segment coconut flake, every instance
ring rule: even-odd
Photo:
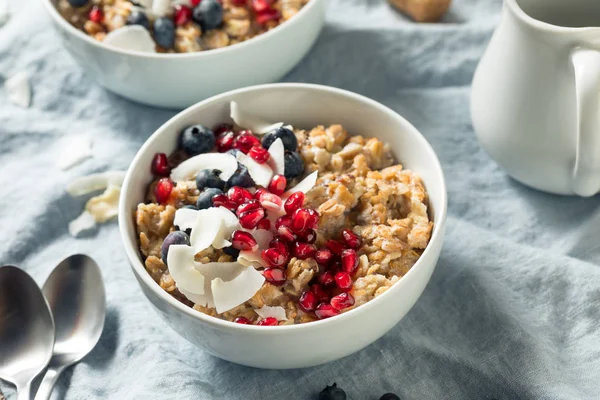
[[[75,219],[70,222],[68,226],[69,233],[74,237],[78,236],[79,233],[89,230],[95,227],[96,223],[93,215],[86,211],[85,211]]]
[[[231,100],[230,107],[230,115],[232,119],[238,126],[246,129],[250,129],[254,134],[264,134],[280,127],[284,124],[281,122],[273,124],[251,114],[244,112],[239,106],[237,102]]]
[[[63,140],[67,143],[62,144],[62,149],[57,159],[57,166],[63,170],[66,170],[80,163],[88,158],[92,157],[92,139],[87,135],[73,135]]]
[[[143,27],[139,25],[127,25],[109,32],[106,36],[103,42],[104,43],[110,46],[126,50],[134,51],[156,53],[156,46],[149,32]]]
[[[224,153],[205,153],[190,158],[180,164],[174,169],[172,171],[170,176],[172,181],[183,181],[193,179],[201,171],[207,169],[215,169],[221,171],[220,175],[220,179],[226,181],[234,174],[238,167],[236,159],[233,155]]]
[[[294,187],[286,192],[281,196],[282,200],[286,199],[292,194],[296,192],[301,192],[306,193],[312,189],[316,184],[318,176],[318,171],[314,171],[314,172],[310,174],[306,177]]]
[[[241,164],[245,166],[248,170],[248,172],[255,183],[260,186],[267,187],[269,184],[273,175],[273,170],[269,166],[265,164],[261,164],[257,162],[253,159],[242,152],[238,152],[236,156],[237,160]]]
[[[112,218],[118,216],[118,205],[120,194],[120,187],[114,186],[109,186],[101,195],[90,198],[85,205],[85,210],[89,212],[94,218],[96,222],[103,223]]]
[[[152,5],[152,12],[155,17],[163,17],[167,15],[170,11],[172,6],[171,4],[171,0],[153,0]]]
[[[216,208],[208,208],[210,209],[199,210],[197,213],[197,217],[194,225],[192,229],[192,233],[190,239],[191,245],[196,252],[199,252],[211,246],[217,237],[223,224],[222,216],[215,212]]]
[[[224,207],[219,207],[214,211],[220,216],[221,220],[221,227],[218,232],[212,244],[215,249],[219,249],[233,245],[231,242],[227,240],[231,237],[234,231],[240,228],[239,220],[235,214],[229,210]]]
[[[217,313],[223,313],[245,302],[254,296],[262,286],[265,280],[262,274],[257,271],[250,265],[233,280],[226,282],[219,278],[215,278],[211,283],[211,287],[215,306]]]
[[[245,251],[240,251],[239,256],[238,254],[237,262],[244,266],[268,267],[267,263],[262,259],[261,254],[261,250],[252,251],[248,250],[243,250]]]
[[[6,0],[0,0],[0,27],[5,24],[8,20],[10,14],[9,13],[8,4]]]
[[[5,91],[7,92],[7,97],[10,102],[16,105],[24,108],[28,108],[30,104],[31,100],[31,90],[29,82],[27,73],[21,71],[11,77],[4,82]]]
[[[279,321],[286,321],[287,319],[286,313],[285,309],[280,306],[273,306],[275,307],[265,305],[262,308],[253,310],[263,319],[271,317],[275,318]]]
[[[181,208],[176,210],[173,224],[178,227],[182,231],[193,228],[197,220],[198,210],[191,209],[185,208]]]
[[[245,268],[242,264],[234,262],[228,263],[209,263],[203,264],[199,263],[195,263],[196,268],[204,278],[204,294],[202,295],[195,294],[183,289],[178,284],[178,288],[181,293],[196,304],[207,307],[215,307],[212,294],[211,283],[214,278],[219,278],[225,281],[229,281],[237,277]]]
[[[265,249],[269,247],[269,242],[273,239],[274,235],[272,231],[261,229],[254,229],[253,231],[249,231],[257,242],[258,245],[260,249]]]
[[[268,163],[272,169],[274,174],[284,175],[285,167],[285,158],[284,160],[285,153],[284,146],[282,140],[278,137],[271,145],[268,151],[270,155]]]
[[[126,173],[122,171],[107,171],[105,172],[92,174],[80,177],[76,179],[67,186],[66,190],[71,196],[75,197],[87,194],[99,190],[105,189],[109,186],[113,186],[120,187],[122,184]]]
[[[170,245],[167,257],[167,262],[169,271],[171,276],[174,280],[179,288],[191,293],[200,295],[205,294],[205,278],[196,268],[196,262],[194,261],[195,251],[191,246],[183,245]]]

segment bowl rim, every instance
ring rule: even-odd
[[[326,0],[311,0],[293,17],[270,30],[245,41],[221,48],[203,51],[184,53],[153,53],[121,49],[117,47],[109,46],[93,38],[71,25],[57,10],[53,0],[42,0],[52,18],[66,31],[93,46],[111,52],[123,55],[149,59],[158,59],[162,60],[174,58],[179,59],[191,58],[195,57],[202,58],[206,58],[242,49],[246,47],[258,45],[262,41],[268,40],[272,36],[276,35],[292,26],[300,24],[304,17],[314,8]]]
[[[158,128],[153,134],[148,137],[136,154],[127,171],[123,184],[119,203],[118,222],[121,235],[130,265],[138,279],[139,285],[144,285],[151,290],[165,303],[186,315],[219,328],[246,331],[254,331],[259,330],[268,334],[275,334],[292,330],[303,330],[316,328],[329,323],[341,322],[352,317],[357,314],[366,312],[372,307],[376,306],[382,297],[389,296],[391,292],[399,290],[398,283],[416,274],[416,271],[433,250],[433,243],[439,242],[443,243],[447,213],[447,190],[443,170],[436,153],[422,134],[406,119],[390,108],[365,96],[345,90],[322,85],[299,83],[274,83],[247,87],[222,93],[197,103],[176,114]],[[239,324],[210,316],[189,307],[177,300],[157,285],[145,269],[140,259],[138,243],[131,243],[127,238],[128,234],[126,224],[132,220],[132,211],[126,208],[126,199],[134,169],[153,142],[170,129],[171,125],[206,106],[215,103],[221,103],[222,99],[234,95],[250,92],[258,92],[271,89],[288,90],[307,90],[337,94],[360,102],[366,107],[373,107],[384,113],[390,114],[416,138],[432,158],[433,166],[440,178],[441,200],[441,207],[434,210],[435,216],[433,232],[428,244],[421,256],[409,271],[387,290],[379,296],[356,308],[332,318],[300,324],[277,326],[260,326]]]

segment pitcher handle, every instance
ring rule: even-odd
[[[577,122],[576,155],[572,178],[572,189],[575,194],[586,197],[595,195],[600,189],[600,51],[581,48],[575,48],[571,54],[571,61],[573,66],[575,78]]]

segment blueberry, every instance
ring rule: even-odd
[[[189,154],[193,156],[211,151],[214,148],[216,140],[213,131],[202,125],[192,125],[183,130],[181,133],[179,141],[180,147],[184,149]]]
[[[286,151],[284,158],[284,174],[287,179],[290,180],[301,175],[304,170],[304,161],[297,152]]]
[[[162,47],[168,49],[173,48],[174,44],[175,36],[175,26],[173,22],[170,18],[164,17],[155,19],[153,27],[154,29],[154,38],[157,44]]]
[[[208,188],[201,192],[198,198],[196,203],[196,207],[200,210],[209,208],[213,206],[212,199],[215,196],[219,194],[223,194],[223,191],[217,188]]]
[[[382,395],[379,400],[400,400],[400,397],[393,393],[387,393],[383,395]]]
[[[175,231],[171,233],[165,238],[161,247],[161,258],[165,265],[167,265],[167,256],[170,245],[190,245],[190,241],[189,236],[185,232],[179,231]]]
[[[318,400],[346,400],[347,397],[345,392],[340,388],[338,388],[335,382],[332,386],[328,386],[319,393]]]
[[[262,140],[262,146],[267,149],[279,138],[282,140],[283,144],[285,150],[292,151],[296,151],[298,144],[297,139],[294,133],[290,130],[281,126],[280,128],[276,129],[265,134]]]
[[[137,10],[135,10],[131,12],[126,21],[127,25],[140,25],[149,30],[150,26],[149,20],[145,13],[142,12]]]
[[[198,189],[202,190],[206,188],[216,188],[224,190],[225,186],[225,182],[219,178],[221,171],[215,169],[211,170],[207,169],[199,172],[196,177],[196,184]]]
[[[82,7],[86,5],[89,1],[90,0],[68,0],[69,4],[73,7]]]
[[[228,187],[239,186],[245,188],[251,187],[255,186],[255,183],[252,178],[251,178],[247,169],[244,165],[238,163],[238,168],[236,171],[227,182]]]
[[[223,7],[221,3],[217,0],[205,0],[200,2],[193,10],[193,17],[194,21],[200,25],[204,31],[214,29],[221,25],[223,18]]]
[[[238,258],[240,251],[232,247],[225,247],[227,248],[223,248],[224,253],[231,256],[235,261]]]

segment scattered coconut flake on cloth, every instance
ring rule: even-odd
[[[285,309],[280,306],[275,306],[273,307],[264,305],[262,308],[253,310],[263,319],[270,317],[274,317],[279,321],[283,321],[287,320]]]
[[[145,28],[139,25],[128,25],[107,33],[103,43],[118,48],[126,50],[134,51],[155,53],[156,51],[155,43],[150,34]]]
[[[235,101],[231,101],[230,106],[230,118],[240,127],[251,130],[255,134],[261,135],[283,126],[283,122],[274,123],[274,124],[264,120],[249,113],[244,112]]]
[[[85,208],[94,218],[96,222],[103,223],[117,216],[118,214],[118,208],[120,193],[120,187],[114,186],[110,186],[100,195],[92,197],[86,204]]]
[[[30,107],[31,97],[31,88],[29,82],[29,78],[26,72],[21,71],[9,78],[4,83],[4,87],[9,101],[14,104],[21,107],[26,108]]]
[[[74,166],[79,164],[88,158],[92,157],[92,139],[87,135],[73,135],[66,138],[61,145],[62,148],[57,159],[57,166],[63,170],[66,170]]]
[[[8,4],[7,0],[0,0],[0,27],[5,24],[8,20],[10,15],[9,13]]]
[[[73,181],[67,186],[66,191],[73,197],[84,195],[96,191],[104,189],[110,186],[122,186],[125,175],[125,171],[111,171],[113,170],[100,173],[91,174],[86,176],[79,177]]]
[[[70,222],[68,226],[69,233],[74,237],[78,236],[82,232],[92,229],[96,226],[96,222],[93,215],[86,211],[84,211],[80,216]]]

